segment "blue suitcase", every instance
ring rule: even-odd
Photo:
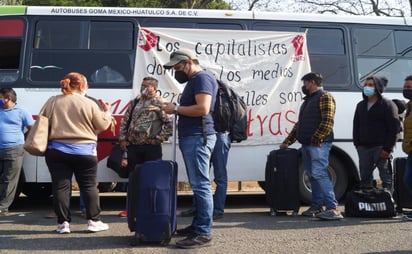
[[[176,229],[177,183],[177,175],[178,169],[176,161],[161,160],[157,161],[149,161],[137,166],[135,170],[130,174],[127,197],[128,219],[128,226],[131,232],[136,232],[132,244],[137,245],[143,242],[158,242],[162,245],[167,245],[170,241],[172,236]]]
[[[176,115],[173,120],[173,134],[172,143],[173,151],[172,156],[173,160],[168,160],[148,161],[140,165],[137,165],[134,171],[130,173],[129,178],[127,196],[128,226],[131,232],[136,232],[131,245],[137,245],[143,242],[158,242],[162,245],[167,245],[170,241],[176,229],[177,223],[176,215],[177,205],[177,181],[178,167],[176,161]]]

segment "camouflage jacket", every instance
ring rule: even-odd
[[[141,145],[146,144],[153,144],[151,145],[159,144],[168,139],[172,134],[172,118],[161,109],[163,102],[162,98],[159,96],[145,99],[141,98],[137,99],[137,103],[132,112],[131,111],[136,100],[133,100],[124,115],[121,122],[120,128],[119,141],[128,141],[129,144]],[[126,126],[131,116],[130,126]]]

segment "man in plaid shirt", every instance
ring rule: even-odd
[[[338,203],[335,197],[332,183],[328,175],[327,169],[329,164],[329,155],[333,139],[333,130],[335,110],[335,100],[331,94],[323,90],[322,77],[320,73],[311,72],[302,77],[303,84],[302,91],[305,94],[304,101],[300,109],[298,121],[288,136],[279,147],[283,149],[297,141],[302,144],[301,150],[304,168],[306,172],[310,177],[312,193],[312,203],[310,208],[302,213],[303,216],[315,217],[326,220],[338,220],[343,218],[338,208]],[[325,205],[326,210],[322,209]]]

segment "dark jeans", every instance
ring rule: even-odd
[[[6,149],[0,149],[0,210],[7,210],[14,200],[15,195],[22,167],[24,150],[22,145],[21,145]]]
[[[380,177],[382,181],[382,187],[386,188],[392,192],[392,171],[390,163],[390,160],[386,159],[380,158],[380,154],[382,150],[382,146],[371,147],[359,146],[358,145],[357,150],[359,158],[359,167],[361,180],[360,183],[360,187],[366,188],[368,187],[372,187],[373,179],[373,171],[378,167]]]
[[[60,225],[63,221],[71,222],[70,205],[70,196],[73,173],[78,184],[83,197],[86,209],[86,218],[95,221],[100,220],[100,215],[101,211],[97,185],[97,157],[95,156],[73,155],[64,153],[54,149],[47,149],[45,156],[46,161],[52,180],[52,186],[54,209],[57,216],[57,221]]]
[[[130,145],[127,147],[128,151],[128,163],[129,171],[133,171],[134,169],[137,164],[141,164],[147,161],[160,160],[162,157],[162,149],[160,144],[158,145]]]

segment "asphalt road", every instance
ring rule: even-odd
[[[169,246],[164,247],[154,244],[143,245],[135,247],[130,245],[133,234],[128,229],[125,219],[117,216],[118,212],[125,207],[125,194],[105,194],[101,196],[102,220],[110,225],[110,230],[97,233],[86,233],[86,221],[78,215],[78,197],[73,197],[72,205],[73,219],[70,225],[72,233],[65,235],[55,234],[56,223],[55,219],[47,219],[43,217],[51,211],[51,200],[32,200],[22,197],[13,206],[9,216],[0,218],[0,253],[210,253],[233,253],[237,254],[250,253],[397,253],[412,253],[412,222],[405,221],[400,217],[383,219],[345,218],[340,221],[325,221],[299,216],[294,217],[288,215],[272,217],[268,215],[268,210],[263,195],[234,195],[229,197],[224,218],[215,222],[213,228],[213,246],[194,250],[183,250],[175,247],[173,242],[182,238],[174,237]],[[179,196],[178,211],[189,208],[191,200],[189,196]],[[191,219],[186,217],[178,217],[178,228],[189,225]],[[303,206],[300,212],[308,208]]]

